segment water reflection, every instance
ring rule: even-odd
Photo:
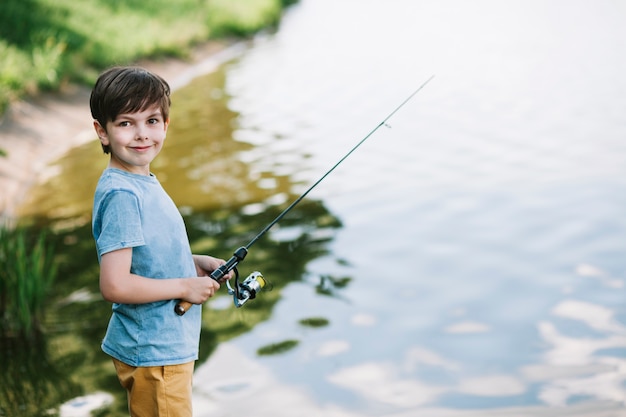
[[[0,416],[31,416],[36,417],[49,415],[49,410],[54,410],[63,400],[76,396],[82,392],[81,384],[72,378],[73,371],[75,364],[83,362],[83,358],[77,357],[80,353],[65,349],[59,344],[54,345],[43,335],[38,335],[28,338],[0,337],[0,350],[2,358],[0,362],[0,373],[2,377],[0,385]]]
[[[233,311],[231,297],[226,304],[220,299],[211,300],[204,312],[205,328],[218,336],[218,343],[246,333],[272,315],[274,306],[280,299],[283,288],[295,281],[301,281],[305,273],[307,264],[318,257],[328,255],[328,246],[333,238],[333,231],[341,227],[341,223],[330,214],[320,202],[304,201],[296,206],[267,237],[259,240],[251,249],[244,262],[239,265],[240,275],[245,276],[254,269],[259,270],[272,285],[271,291],[263,291],[254,300],[250,300],[242,309]],[[188,217],[187,222],[193,250],[200,253],[221,253],[224,258],[230,257],[229,253],[223,252],[227,248],[234,249],[251,240],[264,227],[280,213],[280,207],[268,207],[261,213],[251,215],[245,213],[245,206],[243,212],[230,214],[225,218],[220,218],[224,213],[197,213]],[[281,232],[286,229],[296,229],[298,233],[290,233],[291,237],[287,239]],[[281,235],[280,239],[274,239],[274,233]],[[208,239],[207,230],[212,230]],[[311,293],[315,289],[310,287]]]
[[[535,381],[544,381],[545,384],[538,395],[545,403],[554,406],[564,406],[578,398],[594,398],[601,401],[613,401],[626,405],[626,359],[618,353],[626,351],[626,327],[616,320],[614,312],[600,305],[570,298],[561,302],[552,309],[552,313],[555,317],[555,321],[543,321],[539,323],[539,333],[548,346],[542,364],[524,369],[525,373]],[[585,336],[580,338],[581,330]]]
[[[293,415],[312,416],[326,414],[342,417],[368,415],[468,417],[514,415],[553,416],[616,416],[622,414],[612,404],[625,404],[626,398],[626,361],[617,352],[626,350],[626,328],[617,321],[613,312],[599,305],[569,298],[552,307],[551,316],[538,324],[538,330],[546,349],[536,365],[524,365],[507,373],[487,369],[480,375],[468,376],[466,364],[418,344],[407,347],[399,357],[358,362],[353,365],[341,366],[343,356],[357,351],[348,340],[327,340],[316,347],[310,336],[306,338],[309,348],[302,347],[300,353],[294,353],[292,362],[315,361],[315,357],[334,357],[335,369],[327,371],[326,381],[341,393],[341,403],[348,407],[332,407],[318,400],[319,391],[313,393],[294,383],[285,383],[284,377],[278,379],[272,362],[254,360],[247,352],[238,349],[238,344],[225,344],[219,347],[210,363],[199,369],[196,402],[203,411],[199,416],[224,415],[228,412],[244,412],[246,404],[255,403],[258,415]],[[354,316],[353,325],[374,326],[376,321]],[[236,361],[237,367],[224,367],[224,363]],[[281,399],[281,407],[271,405]],[[539,399],[539,403],[530,400],[535,396]]]
[[[2,345],[3,366],[13,366],[2,374],[3,395],[0,399],[0,415],[35,416],[59,409],[62,416],[88,412],[90,407],[102,407],[98,415],[117,416],[126,414],[125,394],[120,389],[108,357],[100,352],[100,344],[110,312],[110,305],[102,301],[98,289],[98,266],[89,222],[93,187],[104,166],[99,144],[95,141],[71,151],[57,163],[55,175],[32,192],[30,202],[22,208],[23,219],[41,228],[52,228],[55,247],[62,248],[59,254],[59,276],[51,298],[43,334],[38,345],[27,345],[22,352],[9,340]],[[292,190],[294,184],[289,175],[278,175],[261,169],[255,164],[243,163],[237,155],[253,149],[252,144],[231,139],[236,114],[226,108],[227,99],[221,90],[223,69],[191,82],[189,86],[174,93],[172,120],[165,149],[154,164],[154,172],[181,208],[193,251],[197,253],[209,253],[227,259],[236,248],[247,243],[297,197]],[[240,309],[235,309],[225,289],[205,307],[202,329],[199,365],[208,359],[218,344],[245,333],[270,317],[284,287],[303,278],[307,264],[320,256],[329,256],[328,247],[341,223],[320,201],[303,200],[266,235],[257,241],[239,268],[243,277],[254,269],[260,270],[273,285],[272,291],[264,291]],[[347,285],[348,278],[332,285],[324,284],[325,294],[332,296],[332,286]],[[316,293],[315,281],[332,281],[308,277],[310,293]],[[60,347],[64,355],[58,355],[50,346]],[[54,353],[54,359],[45,360]]]
[[[101,300],[98,291],[98,268],[90,232],[90,224],[65,231],[59,231],[55,236],[59,244],[65,242],[57,284],[45,325],[47,332],[34,342],[9,339],[2,339],[2,395],[0,399],[0,414],[14,417],[43,415],[60,404],[80,395],[96,392],[116,393],[116,400],[108,415],[124,415],[125,402],[108,357],[100,352],[100,344],[110,312],[110,305]],[[272,290],[260,294],[237,311],[224,290],[205,307],[201,339],[201,364],[209,357],[219,343],[245,333],[270,317],[283,288],[292,282],[301,280],[307,263],[320,256],[328,254],[327,246],[332,241],[333,231],[342,226],[319,202],[303,201],[285,218],[278,230],[296,228],[299,233],[290,233],[291,238],[272,239],[272,232],[265,238],[258,241],[240,267],[241,273],[252,268],[261,270],[273,285]],[[282,208],[277,206],[267,208],[262,213],[248,214],[242,209],[200,211],[184,216],[192,246],[196,252],[217,254],[224,257],[230,256],[227,251],[239,246],[261,230]],[[316,289],[312,285],[309,292],[314,293]]]

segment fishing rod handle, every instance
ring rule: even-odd
[[[211,278],[219,282],[221,278],[232,270],[244,259],[247,254],[247,247],[239,247],[235,252],[231,258],[224,264],[219,267],[213,271],[210,275]],[[182,316],[190,309],[193,304],[187,301],[179,301],[174,308],[174,310],[177,315]]]
[[[179,301],[176,305],[174,309],[175,313],[180,316],[182,316],[191,308],[193,304],[187,301]]]
[[[174,309],[175,313],[180,316],[184,315],[192,306],[193,304],[187,301],[179,301],[176,305]],[[226,271],[225,264],[219,268],[215,270],[211,273],[210,277],[219,282],[219,280],[225,275]]]

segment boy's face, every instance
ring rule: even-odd
[[[99,122],[94,121],[94,126],[102,144],[110,146],[112,156],[108,167],[117,168],[129,172],[148,176],[150,172],[150,164],[160,151],[164,142],[169,121],[164,119],[159,106],[154,106],[142,111],[117,115],[116,120],[107,122],[105,127],[101,126]]]

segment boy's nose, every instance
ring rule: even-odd
[[[144,126],[138,125],[136,131],[136,139],[141,140],[143,140],[148,139],[148,135],[147,130]]]

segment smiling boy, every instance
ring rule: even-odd
[[[192,254],[182,216],[155,176],[150,171],[150,164],[162,149],[169,124],[170,88],[166,81],[157,75],[136,67],[114,67],[101,74],[91,94],[90,104],[94,127],[105,154],[110,154],[109,164],[100,177],[95,193],[92,226],[100,267],[100,290],[105,300],[113,303],[112,314],[102,345],[103,351],[112,357],[121,384],[127,390],[129,409],[132,416],[191,416],[191,386],[194,363],[198,356],[202,306],[194,306],[182,317],[173,312],[178,299],[197,304],[203,303],[219,289],[220,285],[208,275],[225,262],[220,259]]]

